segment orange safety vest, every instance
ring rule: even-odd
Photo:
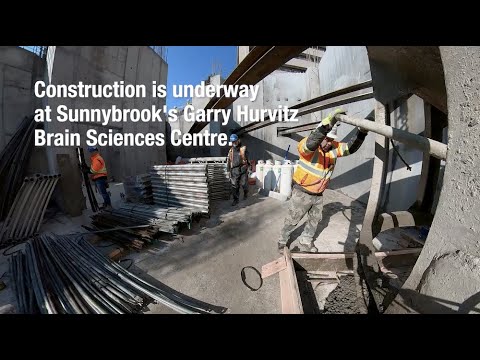
[[[106,168],[104,159],[101,157],[99,153],[98,153],[91,156],[91,165],[90,170],[93,175],[92,178],[94,180],[103,176],[107,176],[107,168]]]
[[[293,176],[293,181],[307,191],[307,192],[315,194],[321,194],[327,188],[335,166],[336,160],[339,157],[349,155],[347,143],[332,142],[332,149],[326,153],[324,153],[319,146],[315,151],[310,151],[306,146],[307,138],[303,138],[299,143],[297,148],[300,156],[300,160],[296,170]]]
[[[240,149],[240,155],[243,165],[246,165],[247,163],[245,156],[246,146],[241,146]],[[231,165],[233,162],[233,148],[230,148],[228,155],[228,157]]]

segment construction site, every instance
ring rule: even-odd
[[[168,108],[164,94],[171,65],[164,46],[1,46],[0,57],[0,314],[401,314],[480,314],[480,47],[457,46],[238,46],[235,69],[227,74],[205,71],[204,82],[174,91],[190,91],[190,98],[182,107]],[[53,114],[58,121],[39,120],[40,112]]]

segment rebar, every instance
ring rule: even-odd
[[[223,313],[227,309],[208,304],[189,298],[170,289],[157,287],[143,280],[99,253],[93,246],[83,239],[76,237],[50,234],[35,237],[27,241],[24,250],[16,253],[9,259],[10,271],[14,285],[18,313],[74,314],[89,313],[105,314],[140,313],[144,307],[153,301],[161,303],[180,313],[198,314]]]
[[[27,239],[37,233],[40,229],[46,209],[60,176],[59,174],[51,175],[45,175],[37,174],[32,178],[25,178],[24,182],[19,191],[5,220],[2,228],[0,232],[0,248],[13,244],[15,244]]]

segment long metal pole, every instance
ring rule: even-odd
[[[394,128],[390,126],[381,124],[364,119],[355,118],[345,115],[339,115],[334,116],[337,120],[351,125],[360,127],[364,129],[384,136],[388,138],[396,140],[417,149],[427,152],[433,156],[440,159],[445,160],[447,155],[447,145],[429,138],[425,137],[402,130]]]

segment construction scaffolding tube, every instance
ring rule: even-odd
[[[390,126],[381,124],[364,119],[359,119],[344,115],[339,114],[334,117],[339,121],[355,126],[360,127],[364,129],[384,136],[388,138],[393,139],[417,149],[427,152],[438,159],[445,160],[447,155],[447,145],[423,136],[411,133],[410,132],[394,128]]]

